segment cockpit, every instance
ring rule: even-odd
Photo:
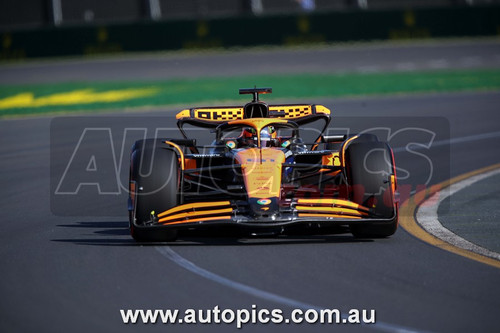
[[[296,142],[299,138],[299,134],[298,125],[293,122],[287,121],[282,121],[274,119],[263,119],[241,120],[226,123],[217,127],[216,132],[216,141],[218,145],[225,144],[229,149],[242,148],[269,148],[273,147],[282,148],[287,148],[291,142]]]

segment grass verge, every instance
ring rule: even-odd
[[[238,96],[238,88],[258,86],[259,87],[273,87],[273,95],[266,96],[266,100],[294,98],[299,99],[369,95],[382,95],[406,93],[429,93],[492,90],[500,89],[500,69],[492,70],[465,70],[421,72],[323,74],[307,74],[252,76],[223,78],[177,79],[161,81],[135,81],[119,82],[65,83],[0,86],[0,117],[44,114],[51,113],[92,112],[100,110],[115,110],[174,105],[183,105],[187,107],[218,103],[225,105],[229,103],[243,104],[248,100],[248,96]],[[86,91],[83,96],[75,97],[75,92]],[[150,92],[141,95],[138,90]]]

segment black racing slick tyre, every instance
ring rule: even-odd
[[[176,153],[165,144],[157,143],[148,140],[144,145],[141,141],[135,144],[131,157],[130,182],[135,188],[130,191],[134,192],[133,209],[130,215],[130,231],[133,238],[137,241],[143,242],[166,241],[174,241],[177,237],[177,230],[173,229],[165,229],[154,227],[148,227],[146,223],[150,222],[153,216],[176,206],[178,202],[179,174],[178,158]]]
[[[383,142],[373,141],[365,141],[357,142],[357,139],[347,147],[345,154],[346,166],[346,172],[351,198],[352,201],[371,209],[375,216],[380,219],[391,219],[387,222],[369,224],[371,223],[367,223],[351,224],[350,229],[355,237],[368,237],[372,238],[387,237],[395,233],[398,224],[397,209],[395,203],[395,196],[392,189],[391,182],[391,175],[395,175],[391,150],[387,144]]]

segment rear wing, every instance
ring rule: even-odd
[[[181,120],[198,120],[205,122],[213,123],[213,128],[224,122],[236,120],[246,119],[244,112],[244,107],[204,107],[202,108],[194,108],[182,110],[176,115],[176,119]],[[329,109],[321,105],[299,104],[291,104],[287,105],[270,105],[268,116],[270,118],[279,118],[296,121],[304,117],[314,115],[326,115],[329,117],[331,113]]]
[[[255,88],[243,89],[238,90],[240,94],[253,94],[253,100],[243,106],[227,107],[207,107],[186,109],[181,111],[176,115],[177,125],[184,137],[188,138],[182,126],[188,124],[199,127],[210,128],[214,128],[223,123],[231,121],[255,118],[275,118],[292,121],[300,125],[309,123],[322,119],[325,123],[321,133],[323,133],[328,126],[330,121],[330,110],[322,105],[304,104],[269,105],[259,100],[259,94],[267,94],[272,93],[272,88]]]
[[[245,117],[245,111],[244,107],[205,107],[201,108],[195,108],[182,110],[176,115],[177,121],[177,125],[183,137],[187,139],[188,137],[183,128],[185,124],[187,124],[198,127],[214,129],[221,124],[227,122],[237,120],[247,119],[253,117]],[[321,136],[328,126],[330,122],[330,110],[322,105],[296,104],[288,105],[270,105],[268,108],[268,114],[266,118],[275,118],[279,119],[290,120],[294,122],[298,125],[302,125],[314,122],[318,120],[324,121],[324,125],[316,141],[319,142]]]

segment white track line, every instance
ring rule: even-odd
[[[221,276],[198,266],[180,255],[168,246],[156,246],[155,249],[165,257],[174,263],[197,275],[230,288],[249,295],[255,297],[294,308],[299,308],[304,310],[313,309],[319,311],[325,308],[319,306],[302,302],[259,289]],[[382,322],[377,320],[375,324],[368,324],[363,327],[371,328],[385,332],[396,332],[400,333],[407,332],[424,332],[415,329],[393,324]],[[344,324],[337,324],[339,328]],[[343,316],[342,319],[346,319],[348,317]]]
[[[437,213],[440,203],[448,197],[465,188],[481,180],[494,175],[500,174],[500,169],[496,169],[485,173],[468,178],[452,185],[445,190],[437,192],[421,204],[417,211],[416,218],[417,222],[429,233],[442,240],[456,247],[466,250],[474,252],[481,255],[500,260],[500,254],[489,250],[468,241],[457,235],[443,226],[438,219],[438,213]]]

